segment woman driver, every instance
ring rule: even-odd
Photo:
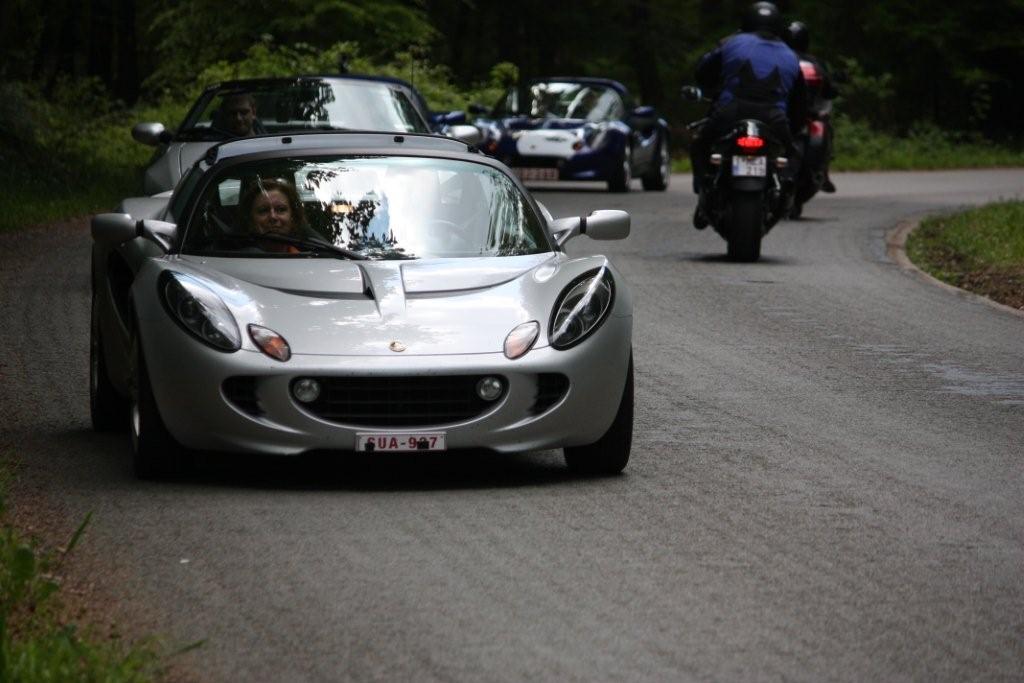
[[[260,180],[247,191],[240,203],[240,212],[246,227],[251,233],[256,235],[273,234],[301,238],[301,227],[304,223],[304,212],[302,203],[294,186],[282,180],[265,179]],[[292,245],[268,240],[261,242],[260,247],[268,251],[287,253],[298,253],[299,249]]]

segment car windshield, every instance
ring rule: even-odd
[[[256,81],[248,85],[235,85],[205,91],[177,131],[176,139],[184,141],[197,140],[222,140],[253,135],[314,130],[366,130],[429,133],[427,125],[405,91],[396,85],[384,82],[350,79],[302,78],[285,81]]]
[[[580,119],[593,122],[605,121],[620,118],[624,112],[622,101],[618,93],[614,89],[600,85],[574,82],[536,82],[529,85],[522,94],[517,88],[510,89],[498,104],[497,113],[499,117],[519,115],[535,118],[561,118]]]
[[[182,253],[224,256],[303,257],[317,256],[383,259],[438,258],[521,255],[552,251],[538,216],[514,182],[504,173],[487,165],[442,158],[375,156],[371,157],[320,157],[269,159],[232,165],[206,184],[185,230]]]

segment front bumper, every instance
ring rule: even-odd
[[[297,355],[282,364],[256,351],[219,352],[198,342],[165,315],[153,315],[142,324],[141,335],[149,375],[161,417],[177,442],[188,448],[287,455],[322,449],[355,450],[356,433],[445,431],[448,449],[485,448],[503,453],[581,445],[596,442],[610,426],[620,403],[630,355],[632,317],[610,316],[596,333],[577,346],[562,352],[549,347],[530,350],[525,356],[511,362],[502,353],[416,356],[343,356]],[[337,424],[319,418],[304,410],[290,394],[290,382],[297,377],[331,375],[356,377],[438,375],[495,374],[506,378],[509,388],[490,411],[461,423],[438,425],[419,425],[414,428],[385,428]],[[225,379],[240,376],[255,377],[262,415],[251,416],[226,399],[222,389]],[[537,376],[542,373],[566,374],[570,384],[564,397],[541,415],[530,415],[537,391]]]

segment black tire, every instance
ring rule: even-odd
[[[608,181],[608,189],[612,192],[629,192],[632,178],[632,168],[631,151],[627,144],[619,161],[617,169],[613,171],[612,175]]]
[[[99,432],[108,432],[123,431],[127,425],[128,403],[115,389],[109,377],[99,325],[96,300],[94,296],[91,315],[89,381],[90,397],[90,413],[93,430]]]
[[[630,355],[626,381],[618,411],[610,427],[598,441],[584,446],[564,448],[564,459],[569,469],[576,474],[607,476],[618,474],[626,467],[630,457],[632,436],[634,404],[634,376],[632,355]]]
[[[801,217],[803,208],[803,202],[796,201],[791,208],[789,214],[788,218],[792,220],[797,220]]]
[[[760,257],[764,220],[764,205],[761,193],[743,192],[734,194],[729,211],[729,233],[727,254],[730,259],[739,262],[756,262]]]
[[[645,191],[666,191],[669,185],[671,174],[671,159],[669,151],[668,141],[663,135],[659,143],[659,149],[651,169],[642,178],[642,186]]]
[[[130,400],[129,423],[135,475],[141,479],[161,479],[174,477],[183,473],[185,460],[183,451],[166,429],[159,412],[152,390],[140,342],[136,334],[132,344],[133,360],[132,394]]]

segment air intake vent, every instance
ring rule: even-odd
[[[539,415],[546,411],[563,398],[568,390],[569,380],[565,375],[554,373],[539,374],[537,380],[537,394],[530,411],[530,415]]]
[[[256,377],[232,377],[225,380],[222,387],[225,398],[241,411],[252,416],[259,416],[264,413],[259,404],[256,388]]]

